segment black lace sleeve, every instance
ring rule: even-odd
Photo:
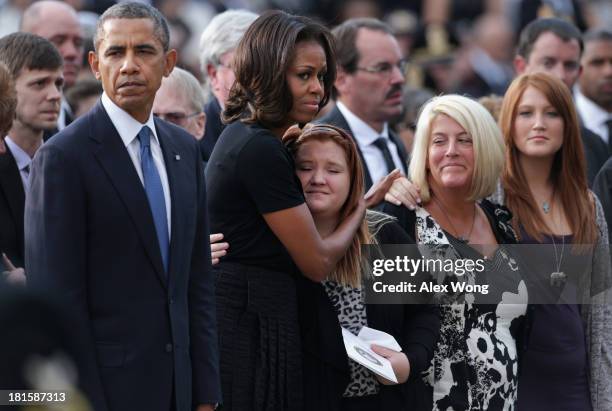
[[[483,199],[480,204],[488,218],[494,233],[499,243],[504,244],[514,244],[518,242],[518,238],[511,224],[512,214],[508,208],[504,206],[490,202],[489,200]]]

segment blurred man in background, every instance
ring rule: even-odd
[[[192,74],[185,70],[180,68],[174,68],[170,76],[163,78],[161,86],[156,94],[153,106],[153,114],[184,129],[188,132],[197,140],[201,140],[205,132],[206,120],[206,116],[203,111],[204,103],[204,94],[196,78]]]
[[[20,31],[36,34],[48,40],[56,46],[64,62],[64,69],[63,73],[65,90],[70,89],[76,81],[83,62],[84,45],[83,34],[76,11],[68,3],[52,0],[41,0],[34,3],[24,11],[20,26]],[[60,115],[55,128],[46,133],[45,140],[72,122],[74,115],[66,99],[62,97]]]
[[[389,121],[401,115],[402,109],[402,89],[404,82],[404,59],[398,43],[389,27],[379,20],[368,18],[360,18],[346,21],[332,31],[336,41],[338,73],[334,86],[337,96],[336,107],[320,119],[320,123],[329,123],[349,131],[355,140],[364,166],[366,189],[397,168],[406,174],[407,168],[407,154],[403,144],[389,127]]]
[[[206,116],[206,125],[204,138],[200,142],[203,158],[207,162],[218,138],[225,127],[221,120],[221,114],[223,110],[231,88],[235,80],[233,68],[233,60],[234,52],[241,38],[251,24],[258,16],[254,13],[244,10],[230,10],[219,14],[212,19],[202,34],[200,41],[200,59],[202,73],[211,95],[208,98],[208,102],[204,109]]]

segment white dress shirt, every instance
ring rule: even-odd
[[[153,136],[150,140],[150,146],[153,160],[160,177],[163,190],[166,208],[169,238],[170,240],[171,226],[171,201],[169,183],[163,155],[156,131],[152,113],[151,112],[146,123],[142,124],[118,106],[103,92],[101,99],[102,104],[121,138],[126,148],[144,188],[144,179],[141,166],[140,153],[140,142],[137,136],[143,126],[147,126],[151,129]]]
[[[402,165],[402,161],[396,145],[390,140],[388,132],[388,124],[384,122],[383,131],[379,133],[350,111],[342,102],[338,101],[336,105],[346,120],[362,153],[373,183],[377,182],[388,174],[387,168],[382,151],[373,144],[379,137],[384,137],[396,167],[404,172],[407,165]]]
[[[72,110],[70,106],[63,96],[62,98],[59,115],[58,114],[57,127],[58,131],[60,131],[67,126],[66,121],[66,113],[71,113],[69,114],[73,115]]]
[[[609,129],[608,131],[607,121],[612,119],[612,113],[608,112],[589,99],[580,92],[579,87],[576,87],[575,92],[575,102],[578,113],[585,127],[600,136],[605,143],[607,144],[611,136],[608,135]]]
[[[6,144],[10,150],[15,160],[20,173],[20,175],[25,193],[27,193],[29,189],[29,175],[30,167],[32,160],[29,155],[20,147],[7,135],[5,139]]]

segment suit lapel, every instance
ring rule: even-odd
[[[401,171],[407,176],[407,169],[409,160],[407,152],[403,143],[399,137],[395,133],[389,129],[389,137],[396,146],[398,151],[399,156],[402,163],[401,165],[402,167]]]
[[[24,215],[25,193],[19,170],[12,154],[8,148],[6,154],[0,155],[0,189],[4,192],[14,221],[17,227],[23,227],[24,221]],[[18,230],[18,239],[23,245],[23,229]]]
[[[126,148],[100,101],[94,108],[88,115],[92,132],[90,136],[98,145],[95,155],[111,181],[128,212],[144,245],[147,254],[162,284],[166,287],[166,274],[164,270],[152,216],[144,188]]]
[[[349,132],[349,134],[355,143],[358,153],[363,165],[365,185],[365,189],[368,190],[373,184],[372,180],[367,164],[365,160],[362,152],[353,132],[347,122],[345,118],[340,111],[336,105],[330,113],[328,118],[321,121],[323,122],[327,122],[335,125]]]

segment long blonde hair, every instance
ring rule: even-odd
[[[432,98],[422,109],[417,124],[409,170],[409,174],[411,181],[419,186],[421,198],[425,203],[429,201],[431,196],[428,180],[428,155],[432,125],[437,116],[441,114],[446,115],[458,123],[472,137],[474,154],[474,168],[469,196],[468,200],[479,200],[488,196],[493,193],[497,185],[498,179],[503,167],[503,142],[500,130],[492,116],[481,104],[467,97],[452,94]]]

